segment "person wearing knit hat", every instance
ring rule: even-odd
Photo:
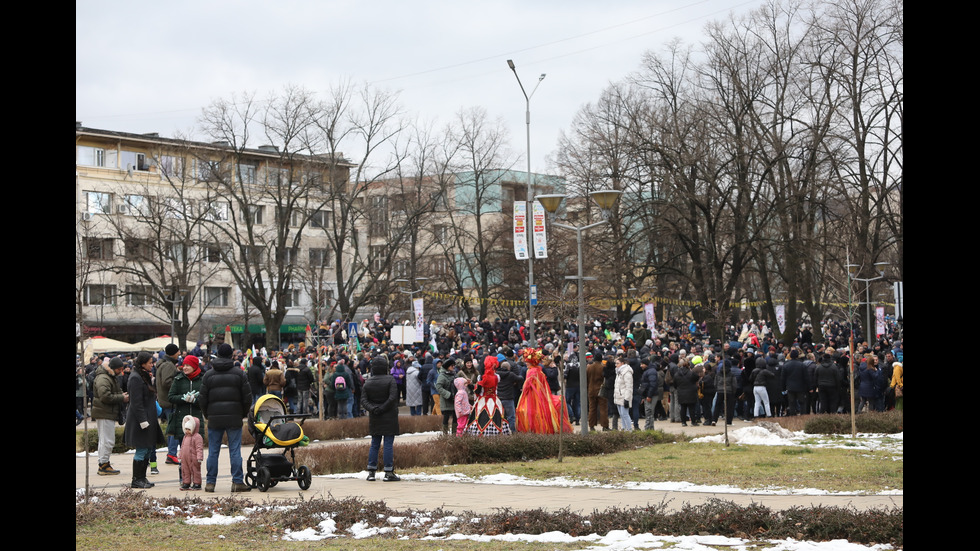
[[[179,348],[175,343],[169,343],[164,350],[164,356],[156,363],[154,372],[156,393],[159,404],[162,410],[162,415],[168,422],[168,428],[173,412],[173,405],[169,400],[169,391],[178,372],[177,364],[179,359]],[[173,436],[167,436],[167,451],[166,464],[179,465],[179,460],[177,455],[179,440]],[[155,450],[150,462],[151,474],[159,474],[156,463]],[[180,419],[175,422],[179,430]]]
[[[173,414],[169,417],[166,434],[175,438],[182,446],[185,434],[182,428],[182,420],[187,416],[192,416],[198,419],[197,427],[203,437],[204,418],[202,410],[198,401],[203,380],[199,358],[194,355],[188,355],[183,361],[180,367],[181,372],[177,374],[171,386],[168,398],[173,405]],[[194,489],[200,489],[200,484]]]

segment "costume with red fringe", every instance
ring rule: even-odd
[[[495,372],[498,362],[497,357],[487,356],[484,362],[485,368],[484,373],[477,383],[478,388],[482,388],[482,393],[476,400],[470,415],[470,421],[465,430],[465,434],[476,436],[493,436],[501,434],[512,434],[512,429],[503,414],[502,404],[497,396],[497,387],[499,379]]]
[[[552,395],[546,378],[540,365],[543,353],[538,349],[531,349],[527,348],[522,351],[521,355],[528,367],[520,400],[516,408],[517,430],[521,432],[532,432],[542,434],[556,434],[560,429],[566,432],[573,432],[567,413],[560,396]]]

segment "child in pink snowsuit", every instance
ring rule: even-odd
[[[185,415],[182,424],[184,435],[180,448],[179,454],[182,476],[180,490],[200,490],[202,481],[201,467],[203,459],[203,438],[199,430],[199,420],[191,415]]]
[[[457,436],[461,436],[467,425],[470,412],[472,407],[469,400],[467,392],[467,387],[468,379],[462,377],[458,377],[454,380],[454,384],[457,390],[454,403],[457,420]]]

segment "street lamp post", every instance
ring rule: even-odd
[[[581,227],[555,222],[554,216],[566,195],[560,194],[541,195],[536,198],[547,211],[550,225],[571,230],[576,233],[577,249],[577,276],[566,276],[566,279],[575,279],[578,283],[578,321],[579,361],[580,369],[579,376],[580,388],[585,390],[580,393],[580,407],[582,415],[587,419],[588,401],[586,363],[585,318],[584,281],[596,278],[585,278],[583,271],[582,235],[585,231],[607,223],[611,210],[622,192],[617,190],[603,190],[590,193],[600,207],[603,217],[601,221]],[[588,433],[588,422],[583,423],[580,419],[580,428],[583,435]]]
[[[410,307],[408,311],[412,319],[414,319],[414,293],[424,291],[424,283],[430,278],[424,277],[417,277],[413,279],[418,283],[418,291],[411,287],[407,291],[400,288],[397,290],[404,294],[408,294],[410,297]],[[409,279],[394,279],[394,283],[405,284],[410,283]]]
[[[860,278],[854,277],[860,270],[861,266],[856,264],[850,264],[849,261],[846,265],[848,280],[848,315],[850,324],[849,341],[849,362],[850,412],[851,418],[852,436],[856,436],[855,388],[854,379],[855,375],[854,362],[854,335],[852,301],[852,281],[858,281],[865,282],[866,286],[866,299],[868,303],[868,317],[867,322],[870,327],[870,298],[869,294],[870,282],[884,277],[885,266],[889,264],[882,262],[873,264],[880,275],[878,277],[870,278]]]
[[[513,60],[508,59],[507,64],[514,74],[518,82],[526,101],[526,123],[527,149],[526,153],[527,159],[527,184],[526,201],[529,207],[527,214],[533,221],[533,178],[531,170],[530,141],[530,100],[539,85],[547,74],[543,73],[539,76],[538,81],[530,95],[525,90],[516,70]],[[529,341],[534,348],[536,342],[535,335],[535,323],[534,306],[532,296],[534,287],[533,264],[533,243],[528,258],[528,292],[529,314]]]

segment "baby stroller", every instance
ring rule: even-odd
[[[311,485],[311,471],[306,465],[295,467],[295,448],[309,444],[309,438],[305,436],[301,425],[304,419],[313,416],[309,414],[288,414],[285,404],[281,398],[272,394],[266,394],[258,399],[248,417],[250,432],[255,440],[252,451],[248,458],[245,476],[245,483],[264,492],[281,481],[297,481],[301,490],[307,490]],[[281,449],[282,453],[262,453],[262,449]],[[299,424],[292,421],[299,418]],[[290,459],[286,458],[287,451],[290,455]]]

